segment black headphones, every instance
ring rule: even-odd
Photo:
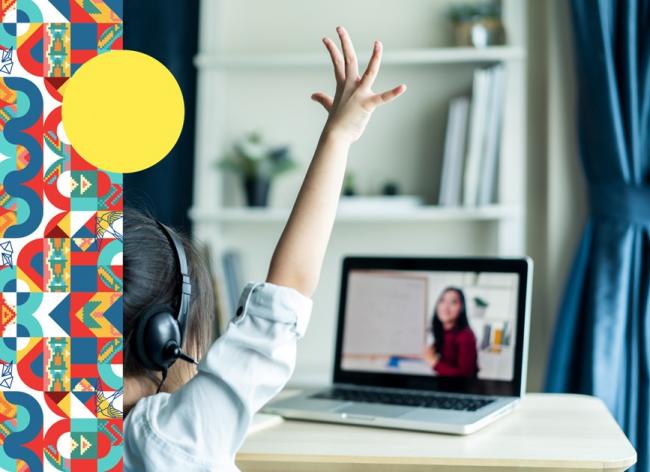
[[[163,376],[159,386],[159,390],[167,375],[167,370],[178,358],[196,364],[196,361],[182,351],[182,344],[185,337],[185,332],[190,304],[191,290],[191,281],[189,274],[186,254],[181,241],[165,226],[157,221],[158,225],[167,238],[175,253],[182,279],[182,284],[177,314],[171,304],[159,304],[148,307],[139,315],[135,331],[135,351],[138,359],[145,368],[156,371],[162,371]]]

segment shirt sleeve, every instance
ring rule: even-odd
[[[127,470],[212,470],[216,467],[226,470],[234,470],[234,457],[244,438],[253,414],[280,391],[289,379],[295,367],[296,340],[304,335],[312,309],[312,301],[293,289],[268,283],[249,283],[242,292],[235,316],[230,322],[227,330],[211,347],[199,364],[198,373],[190,382],[172,394],[162,393],[140,400],[125,420],[125,466]]]

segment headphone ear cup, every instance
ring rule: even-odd
[[[157,305],[151,307],[141,315],[137,328],[135,339],[136,344],[135,350],[142,365],[147,369],[160,371],[169,368],[176,359],[171,353],[169,347],[174,345],[180,348],[181,336],[179,324],[173,314],[173,309],[167,305]]]

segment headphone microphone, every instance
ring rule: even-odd
[[[166,378],[168,369],[179,359],[192,364],[198,365],[197,361],[182,351],[190,305],[191,291],[191,281],[188,269],[187,257],[181,240],[163,224],[157,221],[157,225],[165,235],[174,251],[176,260],[180,271],[182,283],[177,311],[171,304],[160,304],[147,307],[138,315],[134,339],[136,356],[142,365],[147,369],[162,372],[162,379],[158,387],[159,392]]]

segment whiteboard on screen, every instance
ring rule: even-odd
[[[347,290],[345,327],[343,349],[343,356],[421,355],[426,343],[427,295],[427,281],[426,277],[383,273],[363,272],[359,271],[349,273]]]

